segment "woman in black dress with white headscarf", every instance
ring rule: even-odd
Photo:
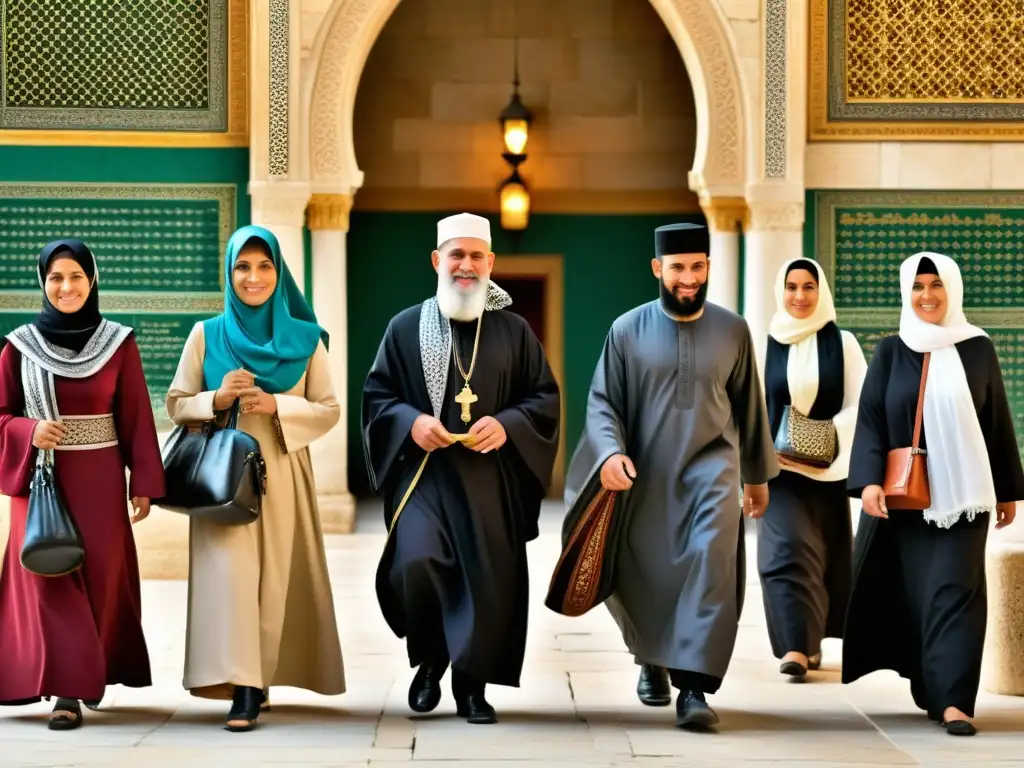
[[[770,501],[765,516],[757,522],[757,565],[762,587],[767,627],[774,655],[781,660],[780,673],[800,678],[821,664],[821,643],[824,637],[841,638],[849,598],[853,534],[846,482],[860,393],[868,363],[854,335],[837,327],[835,310],[828,283],[819,263],[802,258],[786,262],[778,274],[775,289],[777,309],[770,323],[764,379],[768,412],[773,439],[789,447],[786,409],[819,422],[832,422],[834,456],[828,466],[816,466],[779,454],[780,474],[769,483]]]
[[[891,669],[910,680],[914,703],[953,735],[974,735],[972,722],[979,685],[987,615],[985,547],[992,516],[998,529],[1013,522],[1016,501],[1024,499],[1024,475],[996,350],[984,330],[968,323],[963,311],[963,284],[958,266],[951,258],[933,253],[920,253],[907,259],[900,268],[902,307],[899,335],[880,342],[871,361],[862,394],[848,482],[849,493],[862,499],[864,510],[855,540],[854,585],[845,631],[842,682],[849,683],[875,670]],[[925,353],[930,353],[924,400],[920,445],[926,452],[930,507],[917,511],[887,509],[884,484],[888,451],[911,446]]]

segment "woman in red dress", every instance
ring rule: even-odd
[[[141,624],[140,581],[131,524],[148,516],[151,498],[164,496],[164,477],[156,430],[138,348],[130,328],[105,320],[99,312],[98,271],[92,252],[79,240],[67,239],[48,244],[39,255],[38,276],[45,295],[38,319],[11,332],[0,356],[0,493],[11,497],[11,529],[0,577],[0,705],[20,705],[58,697],[48,725],[53,730],[70,730],[82,724],[81,702],[97,706],[107,685],[151,686],[150,662]],[[31,479],[39,450],[51,450],[57,487],[83,538],[86,555],[82,568],[61,577],[42,577],[25,570],[20,561]],[[129,518],[127,501],[130,496],[135,515]],[[23,378],[42,386],[24,387]]]

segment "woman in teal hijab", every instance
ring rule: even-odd
[[[225,264],[225,309],[220,316],[196,325],[187,341],[167,399],[168,414],[177,425],[215,421],[238,400],[242,406],[236,427],[258,439],[268,473],[261,517],[249,525],[224,526],[190,517],[188,613],[184,685],[194,696],[233,701],[224,726],[234,732],[254,729],[272,686],[297,687],[327,695],[345,692],[344,670],[327,568],[309,445],[337,425],[341,410],[332,386],[325,333],[290,274],[275,235],[263,227],[249,226],[237,230],[228,243]]]
[[[320,340],[328,347],[328,334],[318,324],[315,315],[292,277],[282,257],[278,240],[272,232],[262,227],[251,225],[237,229],[228,242],[225,261],[225,308],[222,314],[205,322],[206,354],[203,367],[207,386],[218,386],[228,372],[241,369],[255,375],[255,385],[264,391],[273,394],[288,391],[300,380]],[[239,297],[235,287],[236,262],[243,249],[256,243],[266,247],[278,277],[271,296],[256,306]]]

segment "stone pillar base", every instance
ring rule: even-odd
[[[988,620],[982,677],[982,684],[985,690],[994,694],[1024,696],[1024,590],[1020,589],[1024,581],[1024,545],[992,542],[986,560],[988,587]]]
[[[355,498],[349,493],[337,493],[335,494],[318,494],[318,503],[321,523],[324,534],[351,534],[355,531],[356,511],[356,505]]]

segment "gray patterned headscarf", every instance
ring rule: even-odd
[[[435,418],[440,418],[447,382],[452,352],[452,335],[450,321],[441,314],[436,297],[431,297],[423,303],[420,316],[419,335],[423,373]],[[488,282],[484,311],[501,310],[513,303],[509,294],[492,282]]]
[[[25,416],[37,420],[60,420],[60,415],[56,401],[54,376],[76,379],[86,378],[95,374],[105,366],[122,343],[132,333],[132,328],[103,319],[81,351],[77,353],[50,343],[34,324],[23,325],[11,332],[6,338],[21,354],[21,373],[25,404]],[[40,451],[37,459],[40,464],[48,452]]]

